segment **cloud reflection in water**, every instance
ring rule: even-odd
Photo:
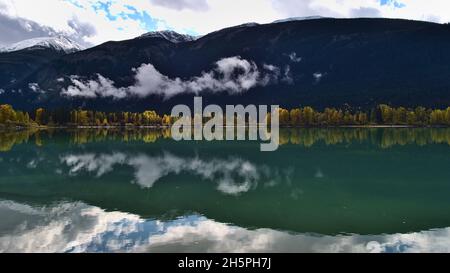
[[[3,217],[0,223],[0,252],[193,252],[450,252],[450,228],[406,234],[367,236],[356,235],[326,236],[307,234],[294,234],[268,229],[251,230],[217,222],[198,215],[187,216],[171,221],[145,220],[136,215],[118,212],[107,212],[97,207],[87,205],[81,202],[57,204],[45,207],[35,207],[10,201],[0,201],[0,212]]]
[[[61,157],[61,162],[70,168],[69,175],[76,175],[83,172],[95,173],[96,177],[101,177],[107,173],[112,172],[115,165],[124,165],[134,167],[134,182],[144,188],[151,188],[162,178],[170,174],[174,174],[178,175],[184,172],[201,177],[204,180],[213,181],[218,184],[217,189],[224,194],[235,195],[247,192],[256,186],[261,179],[265,184],[272,185],[280,178],[280,172],[277,170],[272,170],[267,166],[258,166],[247,160],[237,157],[230,157],[226,159],[215,158],[204,160],[199,157],[181,157],[165,152],[158,156],[152,156],[141,154],[132,156],[119,152],[110,154],[96,154],[92,153],[82,154],[72,154]],[[288,177],[290,172],[285,172]]]

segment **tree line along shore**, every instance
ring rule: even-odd
[[[450,107],[443,109],[431,109],[419,106],[415,108],[393,107],[386,105],[379,105],[369,111],[355,111],[332,108],[325,108],[322,112],[309,107],[301,107],[293,109],[279,109],[279,119],[281,127],[326,127],[349,126],[414,126],[418,127],[437,126],[450,126]],[[0,127],[6,128],[17,127],[125,127],[167,127],[173,124],[177,119],[167,114],[160,114],[152,110],[141,112],[107,112],[84,110],[68,110],[64,109],[54,110],[47,110],[42,107],[30,112],[16,110],[9,104],[0,105]]]

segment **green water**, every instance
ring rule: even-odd
[[[171,252],[175,251],[216,252],[387,252],[450,251],[450,129],[292,129],[281,132],[281,146],[277,152],[261,153],[257,142],[174,142],[167,131],[88,130],[25,132],[0,132],[0,252]]]

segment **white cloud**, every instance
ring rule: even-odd
[[[156,5],[169,8],[171,9],[180,10],[184,10],[205,11],[209,9],[209,8],[208,4],[206,0],[173,0],[169,1],[165,0],[150,0],[150,2]]]
[[[29,83],[28,85],[29,89],[35,93],[42,93],[42,94],[46,92],[40,88],[39,84],[35,83]]]
[[[217,61],[213,70],[203,73],[199,76],[187,80],[183,80],[179,78],[172,79],[162,74],[151,64],[143,64],[139,67],[133,70],[135,73],[135,84],[131,86],[118,88],[114,86],[114,82],[106,78],[101,75],[97,75],[97,79],[84,81],[77,76],[71,76],[72,85],[62,91],[62,95],[70,97],[82,97],[86,98],[107,97],[111,97],[117,99],[121,99],[131,96],[144,98],[150,95],[158,95],[167,99],[182,93],[192,93],[197,94],[203,92],[218,92],[241,93],[257,86],[265,86],[278,78],[279,74],[279,69],[271,65],[265,65],[261,71],[255,63],[254,63],[238,57],[229,57]]]
[[[62,158],[62,162],[63,162],[68,166],[70,166],[70,170],[69,174],[74,175],[83,170],[90,172],[96,172],[96,176],[99,177],[113,170],[114,165],[119,164],[124,164],[126,159],[126,155],[119,153],[115,153],[110,155],[104,155],[104,154],[97,156],[95,154],[73,155],[69,155]]]
[[[61,203],[43,207],[35,207],[11,201],[0,201],[0,211],[9,221],[0,221],[0,227],[3,232],[0,236],[0,253],[15,253],[96,252],[132,252],[155,253],[161,252],[212,253],[276,253],[291,252],[295,253],[318,252],[324,253],[345,252],[369,252],[373,253],[386,252],[426,253],[430,252],[441,253],[450,252],[450,228],[438,229],[405,234],[365,235],[346,235],[326,236],[315,234],[298,234],[291,232],[284,232],[266,228],[250,229],[226,224],[196,215],[190,215],[167,221],[141,219],[138,215],[119,212],[108,212],[100,208],[79,202],[71,203]]]
[[[284,78],[283,76],[282,81],[288,84],[293,84],[294,80],[292,76],[291,69],[289,65],[288,64],[285,68],[284,73]]]
[[[295,52],[290,52],[292,53],[288,54],[289,59],[293,62],[296,63],[300,62],[302,61],[302,57],[297,56],[297,53]]]
[[[265,252],[274,253],[361,253],[430,253],[449,252],[450,228],[404,234],[380,235],[350,235],[324,236],[312,234],[298,234],[278,231],[271,229],[264,229],[249,230],[241,227],[231,226],[207,219],[201,219],[190,225],[169,225],[165,232],[152,237],[151,245],[139,251],[151,251],[201,252],[209,252],[214,253],[218,252],[233,253],[261,253]]]
[[[196,157],[181,157],[166,153],[160,156],[137,155],[133,156],[126,155],[122,153],[114,153],[112,154],[84,154],[78,155],[72,154],[61,157],[61,163],[69,167],[69,175],[77,175],[83,172],[95,173],[96,177],[101,177],[107,173],[112,172],[115,165],[124,165],[131,166],[135,169],[134,178],[134,182],[144,188],[151,188],[161,179],[171,174],[178,174],[185,172],[198,176],[205,180],[217,183],[217,190],[228,195],[238,195],[247,192],[256,186],[261,178],[269,183],[281,177],[272,177],[279,175],[277,171],[272,171],[266,166],[258,166],[244,159],[233,157],[225,159],[215,158],[206,161]]]
[[[138,36],[147,31],[143,23],[139,21],[128,18],[119,17],[113,21],[109,20],[106,13],[101,10],[94,11],[93,6],[96,1],[84,0],[76,1],[78,6],[74,5],[70,1],[54,0],[40,0],[38,4],[25,0],[16,0],[10,1],[0,0],[3,7],[0,10],[0,14],[19,21],[23,25],[33,27],[32,22],[39,26],[47,28],[53,32],[66,35],[73,38],[78,37],[77,41],[82,40],[86,44],[98,44],[110,40],[120,40],[127,39]],[[37,33],[30,38],[41,36],[49,36]],[[14,28],[8,32],[14,33]],[[11,43],[18,41],[6,41]],[[4,43],[3,38],[0,41]]]
[[[398,18],[420,20],[438,22],[442,23],[450,21],[450,13],[446,12],[450,9],[450,2],[441,0],[420,1],[414,0],[389,0],[386,5],[381,5],[381,1],[377,0],[307,0],[303,1],[291,0],[273,1],[275,9],[284,15],[289,17],[319,15],[323,16],[343,18],[366,17],[375,17]]]
[[[37,23],[26,19],[20,18],[15,18],[2,13],[0,8],[0,33],[3,33],[0,37],[0,45],[8,45],[24,40],[32,38],[41,37],[55,36],[59,33],[50,27],[41,25]],[[72,37],[69,37],[75,40],[80,41],[79,37],[70,36]]]
[[[318,179],[322,179],[326,177],[325,176],[321,169],[318,169],[316,172],[315,176],[314,177]]]
[[[448,11],[450,8],[450,2],[443,0],[430,0],[426,1],[408,0],[399,0],[398,3],[401,3],[405,6],[402,8],[396,8],[394,2],[396,1],[391,1],[390,5],[386,6],[382,11],[382,16],[395,18],[399,18],[421,20],[442,23],[450,22],[450,14]]]
[[[319,72],[317,72],[313,74],[313,76],[316,82],[320,82],[320,81],[323,77],[324,76],[323,73]]]
[[[2,221],[0,224],[1,229],[10,231],[10,234],[3,234],[0,238],[0,252],[23,252],[27,253],[36,252],[44,253],[65,252],[85,252],[91,244],[95,244],[100,239],[99,237],[110,232],[115,232],[116,234],[129,235],[136,232],[135,227],[141,222],[138,216],[117,212],[106,212],[97,207],[93,207],[80,203],[64,203],[53,206],[40,208],[34,208],[30,206],[9,201],[0,201],[0,210],[2,214],[9,216],[12,222],[6,222]]]
[[[73,97],[93,98],[102,97],[112,97],[117,99],[121,99],[127,97],[126,88],[117,88],[114,86],[114,82],[98,74],[96,80],[84,81],[80,80],[78,76],[71,76],[70,78],[72,85],[67,88],[63,90],[61,94],[66,96]]]

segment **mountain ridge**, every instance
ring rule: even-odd
[[[294,21],[312,20],[323,19],[331,19],[331,17],[326,17],[315,15],[317,16],[313,16],[297,17],[293,17],[282,19],[277,20],[272,22],[273,23],[282,23]]]
[[[79,51],[86,49],[72,40],[64,36],[60,35],[55,37],[40,37],[29,39],[24,40],[13,44],[8,46],[0,47],[0,53],[15,52],[15,51],[26,50],[51,49],[58,51],[62,51],[67,54]]]
[[[181,34],[174,31],[168,30],[164,30],[166,31],[152,31],[144,34],[136,38],[136,39],[155,38],[161,38],[169,41],[173,43],[181,43],[195,41],[197,38],[193,36],[185,34]]]
[[[238,93],[202,91],[205,101],[218,104],[277,104],[289,108],[300,105],[310,105],[318,108],[348,105],[365,108],[382,103],[409,106],[422,105],[435,107],[449,105],[450,68],[446,65],[450,62],[450,26],[425,22],[394,19],[343,19],[325,18],[320,20],[297,20],[280,23],[228,28],[211,33],[188,43],[174,43],[164,39],[134,39],[117,42],[110,42],[68,55],[61,56],[31,73],[21,81],[0,88],[17,90],[22,88],[22,94],[8,95],[8,91],[0,96],[1,100],[32,107],[43,105],[54,108],[63,105],[89,107],[93,109],[143,109],[151,107],[164,111],[179,103],[190,104],[195,93],[182,93],[169,99],[154,94],[144,97],[127,97],[119,100],[105,97],[87,98],[61,96],[61,91],[74,84],[70,77],[75,75],[85,82],[97,80],[98,74],[111,81],[117,90],[123,90],[136,84],[136,69],[144,65],[151,65],[165,84],[181,81],[177,87],[190,86],[205,73],[217,77],[217,63],[222,60],[245,62],[256,67],[256,72],[269,77],[278,73],[278,78],[265,85],[255,85],[244,92]],[[31,83],[37,83],[47,94],[31,93],[26,87]],[[63,84],[55,80],[65,78]],[[274,70],[268,75],[267,68]]]

